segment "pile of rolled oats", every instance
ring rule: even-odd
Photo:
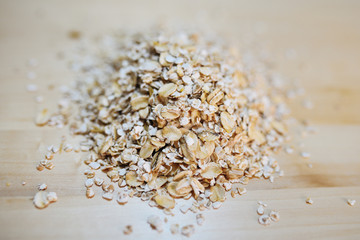
[[[242,194],[247,190],[234,185],[238,183],[246,184],[250,178],[261,178],[268,179],[272,182],[276,176],[282,175],[278,163],[271,155],[281,149],[286,138],[287,128],[285,122],[288,112],[285,103],[286,94],[269,73],[265,71],[260,71],[245,62],[224,44],[200,35],[183,32],[175,34],[164,32],[153,32],[148,34],[118,35],[107,36],[98,46],[95,53],[82,52],[79,56],[82,61],[73,64],[73,68],[79,72],[79,79],[72,88],[67,89],[64,99],[60,100],[58,113],[51,114],[45,108],[36,119],[38,125],[46,125],[62,127],[70,123],[71,134],[84,135],[84,141],[80,142],[79,150],[89,152],[88,158],[84,161],[89,167],[85,173],[88,179],[85,184],[87,188],[86,194],[91,199],[94,195],[93,186],[102,187],[104,193],[103,197],[108,200],[116,199],[120,204],[125,204],[130,198],[135,196],[167,211],[174,208],[178,198],[193,199],[192,209],[202,210],[213,207],[217,209],[226,198],[226,191]],[[98,170],[104,172],[108,175],[107,181],[95,175]],[[192,228],[181,229],[188,235],[192,233]],[[151,220],[151,225],[155,225],[156,220]]]

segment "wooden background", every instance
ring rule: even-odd
[[[294,155],[280,156],[280,163],[286,175],[272,184],[266,181],[251,181],[246,196],[228,199],[219,210],[204,212],[205,222],[202,227],[197,227],[193,239],[360,239],[360,28],[360,1],[158,1],[37,1],[0,0],[0,239],[185,239],[181,236],[171,236],[167,225],[162,235],[152,231],[146,223],[146,218],[152,213],[164,216],[161,212],[135,199],[125,206],[103,200],[99,194],[90,200],[86,199],[79,156],[72,154],[63,154],[54,158],[55,168],[51,171],[36,172],[35,166],[42,156],[38,150],[39,146],[59,143],[61,134],[58,130],[49,128],[37,128],[33,122],[35,112],[43,106],[55,106],[59,96],[58,87],[73,80],[65,61],[59,60],[58,55],[69,50],[78,43],[68,38],[68,31],[80,30],[85,38],[109,32],[119,28],[136,29],[146,28],[160,22],[173,24],[203,26],[209,25],[223,35],[235,39],[250,31],[257,32],[259,41],[264,42],[275,55],[274,60],[280,73],[291,79],[298,79],[315,105],[314,110],[304,110],[298,103],[292,106],[293,114],[301,119],[308,119],[318,130],[317,134],[304,139],[297,139],[297,143],[304,143],[301,149],[311,153],[312,168],[308,168],[305,161],[298,156],[298,148]],[[31,200],[36,191],[36,185],[46,182],[49,190],[57,192],[59,201],[43,210],[35,209]],[[267,227],[257,224],[257,200],[265,201],[270,208],[280,210],[281,220]],[[195,215],[179,215],[169,218],[169,223],[195,223]],[[134,227],[133,235],[125,236],[121,232],[128,223]],[[38,93],[27,93],[26,86],[31,83],[38,84]],[[36,58],[39,62],[38,67],[32,68],[26,64],[29,58]],[[346,202],[346,198],[357,199],[357,204],[351,208]],[[37,75],[36,79],[30,81],[27,77],[28,71],[34,71]],[[44,96],[45,102],[39,105],[34,99],[38,95]],[[307,196],[312,196],[314,205],[304,204]],[[20,185],[22,181],[28,182],[25,186]]]

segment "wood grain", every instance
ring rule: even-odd
[[[120,206],[114,202],[106,202],[97,195],[94,199],[86,200],[81,172],[83,168],[75,154],[63,154],[55,158],[55,168],[51,171],[37,172],[34,167],[41,157],[37,147],[42,144],[57,143],[64,132],[48,128],[37,128],[33,123],[34,114],[42,106],[54,106],[59,96],[58,90],[49,90],[49,86],[59,87],[72,81],[73,77],[65,63],[56,57],[59,52],[65,53],[78,43],[68,38],[67,33],[71,30],[80,30],[86,38],[118,29],[143,29],[160,22],[175,24],[203,26],[209,25],[224,36],[235,39],[253,30],[258,31],[257,40],[265,43],[273,55],[279,72],[291,79],[298,79],[305,88],[309,97],[316,106],[314,110],[304,110],[299,103],[292,104],[293,115],[301,119],[308,119],[318,128],[318,134],[295,140],[296,144],[303,143],[303,149],[310,152],[313,168],[308,168],[298,154],[278,156],[286,175],[272,184],[259,180],[250,181],[246,196],[228,199],[219,210],[205,212],[205,225],[197,228],[193,239],[262,239],[360,239],[360,100],[360,3],[356,1],[227,1],[84,1],[20,1],[2,0],[0,6],[0,235],[1,239],[184,239],[180,236],[172,236],[167,227],[162,235],[147,227],[146,218],[153,213],[163,216],[160,212],[135,199],[125,206]],[[58,192],[59,201],[43,210],[38,210],[33,207],[31,200],[36,191],[36,185],[44,182],[48,183],[49,190]],[[257,222],[256,208],[258,200],[265,201],[271,209],[279,210],[282,218],[279,222],[268,227],[260,226]],[[169,218],[169,223],[195,223],[194,213]],[[38,84],[39,88],[38,94],[26,92],[26,85],[30,83]],[[131,236],[123,236],[122,231],[127,224],[133,225],[134,231]],[[26,65],[29,58],[37,58],[40,65],[34,69]],[[296,49],[297,59],[285,57],[289,49]],[[33,99],[40,93],[45,99],[45,103],[38,105]],[[36,71],[37,79],[29,80],[26,76],[29,71]],[[357,199],[357,204],[351,207],[346,204],[346,198]],[[314,201],[313,205],[305,205],[306,196],[311,196]],[[22,181],[28,182],[25,186],[20,185]]]

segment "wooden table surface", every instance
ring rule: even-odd
[[[133,199],[125,206],[103,200],[99,194],[90,200],[85,198],[84,177],[81,173],[82,166],[76,154],[62,154],[55,157],[55,168],[51,171],[38,172],[34,168],[43,155],[37,150],[45,145],[58,144],[63,133],[57,129],[36,127],[33,121],[36,111],[45,106],[54,107],[59,97],[59,86],[72,82],[73,76],[64,62],[58,59],[59,53],[68,51],[78,43],[67,36],[70,30],[80,30],[85,38],[119,29],[143,29],[160,22],[173,24],[203,26],[207,24],[224,36],[235,39],[250,31],[256,31],[258,42],[264,42],[272,53],[279,72],[290,79],[298,79],[315,106],[314,110],[306,110],[297,103],[292,104],[293,115],[301,119],[308,119],[319,132],[306,138],[295,139],[297,149],[294,155],[280,155],[279,160],[286,175],[272,184],[262,180],[251,181],[246,195],[234,199],[229,197],[220,209],[204,212],[205,222],[203,226],[197,227],[193,239],[360,239],[360,13],[360,1],[158,1],[30,1],[0,0],[0,220],[0,239],[184,239],[184,237],[171,235],[167,226],[162,234],[152,231],[145,221],[150,214],[164,215],[159,210],[149,207],[143,202]],[[35,209],[31,200],[36,191],[36,185],[46,182],[49,190],[57,192],[59,200],[44,210]],[[278,209],[282,220],[267,227],[258,224],[256,210],[259,199],[266,202],[270,209]],[[178,214],[174,217],[168,217],[170,223],[196,223],[194,214]],[[313,168],[309,168],[304,160],[299,157],[299,150],[310,151]],[[135,232],[125,237],[122,232],[126,224],[131,224]],[[27,84],[38,84],[39,90],[35,93],[26,92]],[[27,63],[29,58],[36,58],[40,64],[36,67],[30,67]],[[40,104],[35,102],[36,95],[42,95],[46,101]],[[346,203],[347,198],[358,200],[352,208]],[[307,205],[304,200],[310,195],[314,201],[314,205]],[[32,71],[36,73],[36,78],[32,80],[26,76]],[[48,89],[52,85],[56,90]]]

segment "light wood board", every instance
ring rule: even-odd
[[[84,179],[75,154],[64,154],[55,157],[55,168],[51,171],[39,172],[35,170],[36,164],[42,157],[38,150],[39,144],[58,144],[62,133],[55,129],[36,127],[33,122],[36,111],[43,106],[54,106],[60,95],[58,90],[48,90],[51,84],[57,89],[62,85],[70,83],[73,78],[64,61],[58,60],[57,53],[69,51],[78,42],[68,38],[67,33],[71,30],[80,30],[85,38],[123,28],[130,29],[146,28],[160,22],[174,24],[203,26],[207,24],[224,36],[235,39],[250,31],[258,32],[257,40],[266,43],[274,58],[280,73],[291,79],[298,79],[315,105],[314,110],[304,110],[300,104],[292,104],[293,115],[301,119],[307,119],[319,130],[316,135],[297,139],[297,143],[303,143],[302,149],[311,153],[312,168],[308,168],[305,161],[300,158],[297,149],[295,155],[281,155],[279,161],[286,175],[272,184],[262,180],[251,181],[246,196],[228,199],[219,210],[204,212],[205,222],[202,227],[197,227],[193,239],[360,239],[360,14],[360,1],[156,1],[25,1],[2,0],[0,6],[0,239],[185,239],[181,236],[172,236],[167,226],[162,234],[152,231],[146,223],[147,217],[152,213],[164,216],[161,212],[136,199],[132,200],[125,206],[103,200],[99,194],[92,200],[85,199]],[[36,185],[44,182],[48,184],[49,190],[57,192],[59,201],[43,210],[34,209],[31,199],[36,191]],[[267,227],[258,224],[256,210],[258,200],[266,202],[270,209],[280,210],[281,220]],[[169,218],[169,223],[195,223],[195,214],[179,215]],[[134,233],[126,237],[121,233],[126,224],[132,224]],[[38,93],[27,93],[26,86],[31,83],[39,85]],[[26,64],[29,58],[36,58],[40,65],[33,69]],[[46,102],[38,105],[34,99],[38,95],[42,95]],[[27,78],[28,71],[34,71],[37,76],[33,81]],[[357,204],[351,208],[346,202],[348,198],[357,200]],[[307,205],[304,200],[310,195],[314,201],[314,205]],[[20,185],[22,181],[28,182],[25,186]]]

